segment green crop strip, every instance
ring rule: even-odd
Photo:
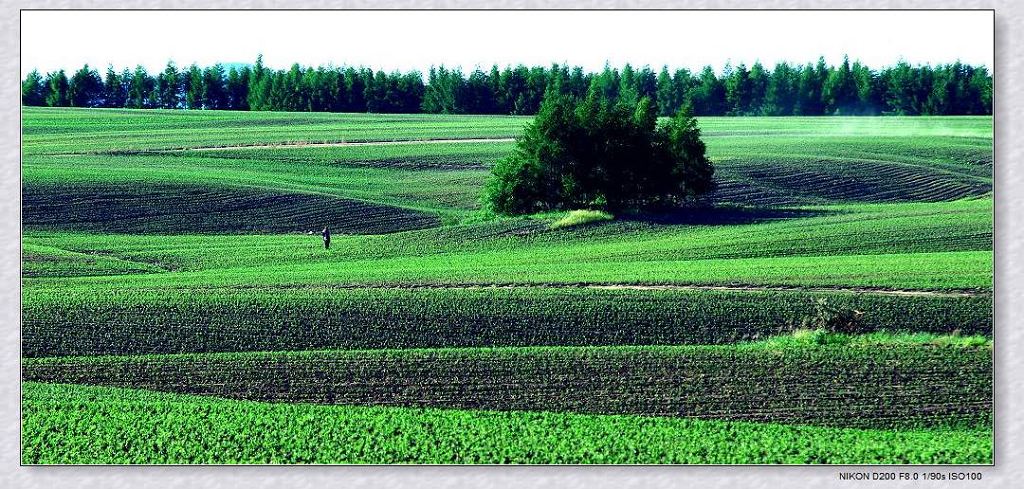
[[[40,288],[61,287],[80,287],[84,290],[127,287],[147,289],[169,289],[330,286],[340,284],[381,286],[408,284],[432,285],[485,284],[658,284],[815,287],[848,287],[938,290],[983,290],[992,288],[992,252],[988,251],[951,252],[807,257],[741,258],[725,260],[672,260],[632,261],[627,257],[599,262],[579,262],[577,266],[568,266],[566,262],[535,260],[525,257],[523,262],[514,261],[515,255],[504,253],[465,254],[457,257],[433,256],[335,262],[318,262],[223,269],[214,274],[203,271],[112,277],[78,277],[60,280],[36,279]]]
[[[493,346],[568,345],[716,344],[762,338],[796,328],[815,313],[815,299],[826,299],[832,306],[865,311],[859,326],[863,331],[888,331],[978,334],[991,335],[992,296],[942,297],[788,291],[630,290],[576,288],[444,289],[345,289],[311,288],[274,289],[270,288],[174,290],[164,291],[132,288],[94,291],[70,288],[26,292],[23,307],[23,352],[24,356],[85,355],[279,350]]]
[[[674,416],[812,424],[826,426],[891,427],[990,422],[992,381],[991,348],[918,345],[880,342],[870,346],[811,346],[778,348],[773,345],[658,347],[401,350],[118,357],[74,357],[25,361],[22,378],[32,381],[118,386],[256,400],[358,405],[385,405]]]
[[[929,463],[992,463],[992,432],[989,426],[895,430],[836,428],[669,418],[533,412],[506,412],[261,403],[111,388],[28,383],[24,383],[23,463],[445,463],[749,463],[788,464]]]

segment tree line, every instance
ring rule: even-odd
[[[721,74],[708,65],[700,72],[663,67],[657,72],[646,66],[638,69],[627,64],[620,69],[606,65],[601,72],[586,72],[581,68],[555,64],[549,67],[508,66],[474,70],[467,75],[459,69],[432,67],[425,78],[419,71],[388,72],[362,67],[303,67],[295,63],[287,70],[275,70],[264,66],[261,57],[251,66],[225,68],[220,64],[202,68],[195,65],[180,69],[170,61],[162,72],[150,74],[142,66],[118,72],[109,66],[104,76],[87,64],[68,77],[63,69],[43,75],[34,70],[22,81],[22,104],[31,106],[394,113],[492,114],[535,115],[549,90],[581,98],[593,89],[607,99],[633,106],[644,97],[651,100],[660,116],[671,115],[686,107],[693,115],[716,116],[771,115],[979,115],[992,113],[992,76],[984,66],[976,67],[958,62],[940,65],[914,65],[904,62],[877,70],[846,58],[837,66],[827,65],[822,57],[817,62],[794,66],[781,61],[770,70],[758,62],[751,66],[726,64]]]

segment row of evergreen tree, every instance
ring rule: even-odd
[[[474,70],[467,76],[457,69],[432,68],[425,79],[419,71],[389,73],[354,67],[302,67],[296,64],[286,71],[264,67],[261,56],[254,65],[225,68],[219,64],[204,68],[193,65],[181,70],[170,61],[162,72],[152,76],[142,67],[118,72],[109,67],[104,78],[88,64],[68,77],[62,69],[43,76],[34,70],[22,81],[22,103],[29,106],[352,112],[397,113],[536,114],[547,90],[581,96],[595,89],[608,100],[619,100],[632,107],[645,96],[657,104],[660,115],[672,115],[685,105],[696,115],[957,115],[992,114],[992,77],[986,68],[957,63],[934,66],[904,63],[876,70],[845,58],[839,66],[828,66],[823,59],[804,65],[776,64],[770,71],[757,62],[750,67],[727,64],[720,74],[709,66],[697,74],[685,69],[652,71],[648,66],[638,70],[628,64],[621,69],[608,67],[596,74],[558,64],[547,67],[493,67],[488,71]]]

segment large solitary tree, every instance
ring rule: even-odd
[[[582,99],[562,93],[549,93],[542,104],[538,116],[518,139],[514,152],[496,165],[485,189],[484,205],[498,214],[524,214],[550,210],[587,209],[622,211],[672,207],[704,194],[713,188],[713,166],[705,155],[705,148],[695,121],[685,109],[663,125],[657,125],[657,106],[646,96],[633,105],[606,99],[598,85]]]

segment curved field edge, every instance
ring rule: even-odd
[[[782,464],[992,464],[992,430],[985,426],[953,429],[869,430],[613,415],[336,406],[251,402],[113,388],[23,382],[22,464],[218,463],[336,463],[345,464],[444,463],[470,464],[481,463],[668,463],[691,464],[743,463]]]
[[[468,217],[476,208],[486,173],[484,169],[455,169],[378,168],[373,166],[341,166],[331,163],[318,164],[302,161],[280,161],[261,159],[232,159],[186,156],[154,155],[98,155],[40,156],[26,156],[23,164],[25,192],[49,194],[59,203],[64,199],[93,199],[93,193],[104,193],[104,187],[118,188],[129,194],[147,193],[154,197],[153,208],[160,211],[160,202],[175,198],[177,193],[183,194],[225,189],[238,193],[284,194],[295,198],[344,199],[443,215]],[[147,201],[136,198],[136,206],[148,206]],[[294,225],[284,215],[281,219],[283,225]],[[167,189],[163,196],[155,190],[162,187]]]
[[[54,247],[23,243],[22,248],[22,274],[23,278],[42,277],[57,277],[111,275],[119,275],[131,273],[159,273],[165,270],[156,265],[131,261],[96,253],[80,253]]]
[[[815,314],[816,300],[825,299],[831,306],[863,311],[859,331],[928,332],[992,335],[992,297],[988,295],[954,297],[794,291],[647,290],[576,288],[383,289],[310,288],[209,288],[190,290],[98,289],[66,286],[46,289],[25,288],[22,306],[22,353],[24,357],[244,351],[442,347],[569,345],[642,345],[717,344],[763,338],[797,328]]]
[[[608,265],[631,261],[642,267],[663,262],[686,262],[711,260],[795,258],[802,256],[851,256],[992,250],[992,199],[946,203],[837,206],[798,209],[720,208],[702,211],[700,219],[684,213],[666,216],[623,216],[617,220],[550,230],[560,216],[488,221],[402,233],[388,236],[337,236],[335,248],[326,253],[315,239],[300,235],[245,235],[227,236],[193,235],[167,236],[27,231],[23,242],[84,253],[100,252],[135,262],[158,263],[167,268],[183,271],[247,268],[258,262],[262,268],[296,266],[345,268],[357,263],[371,269],[404,259],[419,259],[426,265],[433,256],[440,262],[505,262],[505,267],[559,263],[570,271],[586,269],[594,261]],[[494,269],[495,277],[504,270]]]
[[[291,352],[26,359],[21,378],[30,381],[117,386],[251,400],[338,404],[652,415],[871,428],[902,428],[924,426],[957,426],[992,422],[992,346],[965,346],[940,338],[878,336],[876,341],[855,339],[833,345],[796,344],[775,341],[732,346],[520,348]]]

